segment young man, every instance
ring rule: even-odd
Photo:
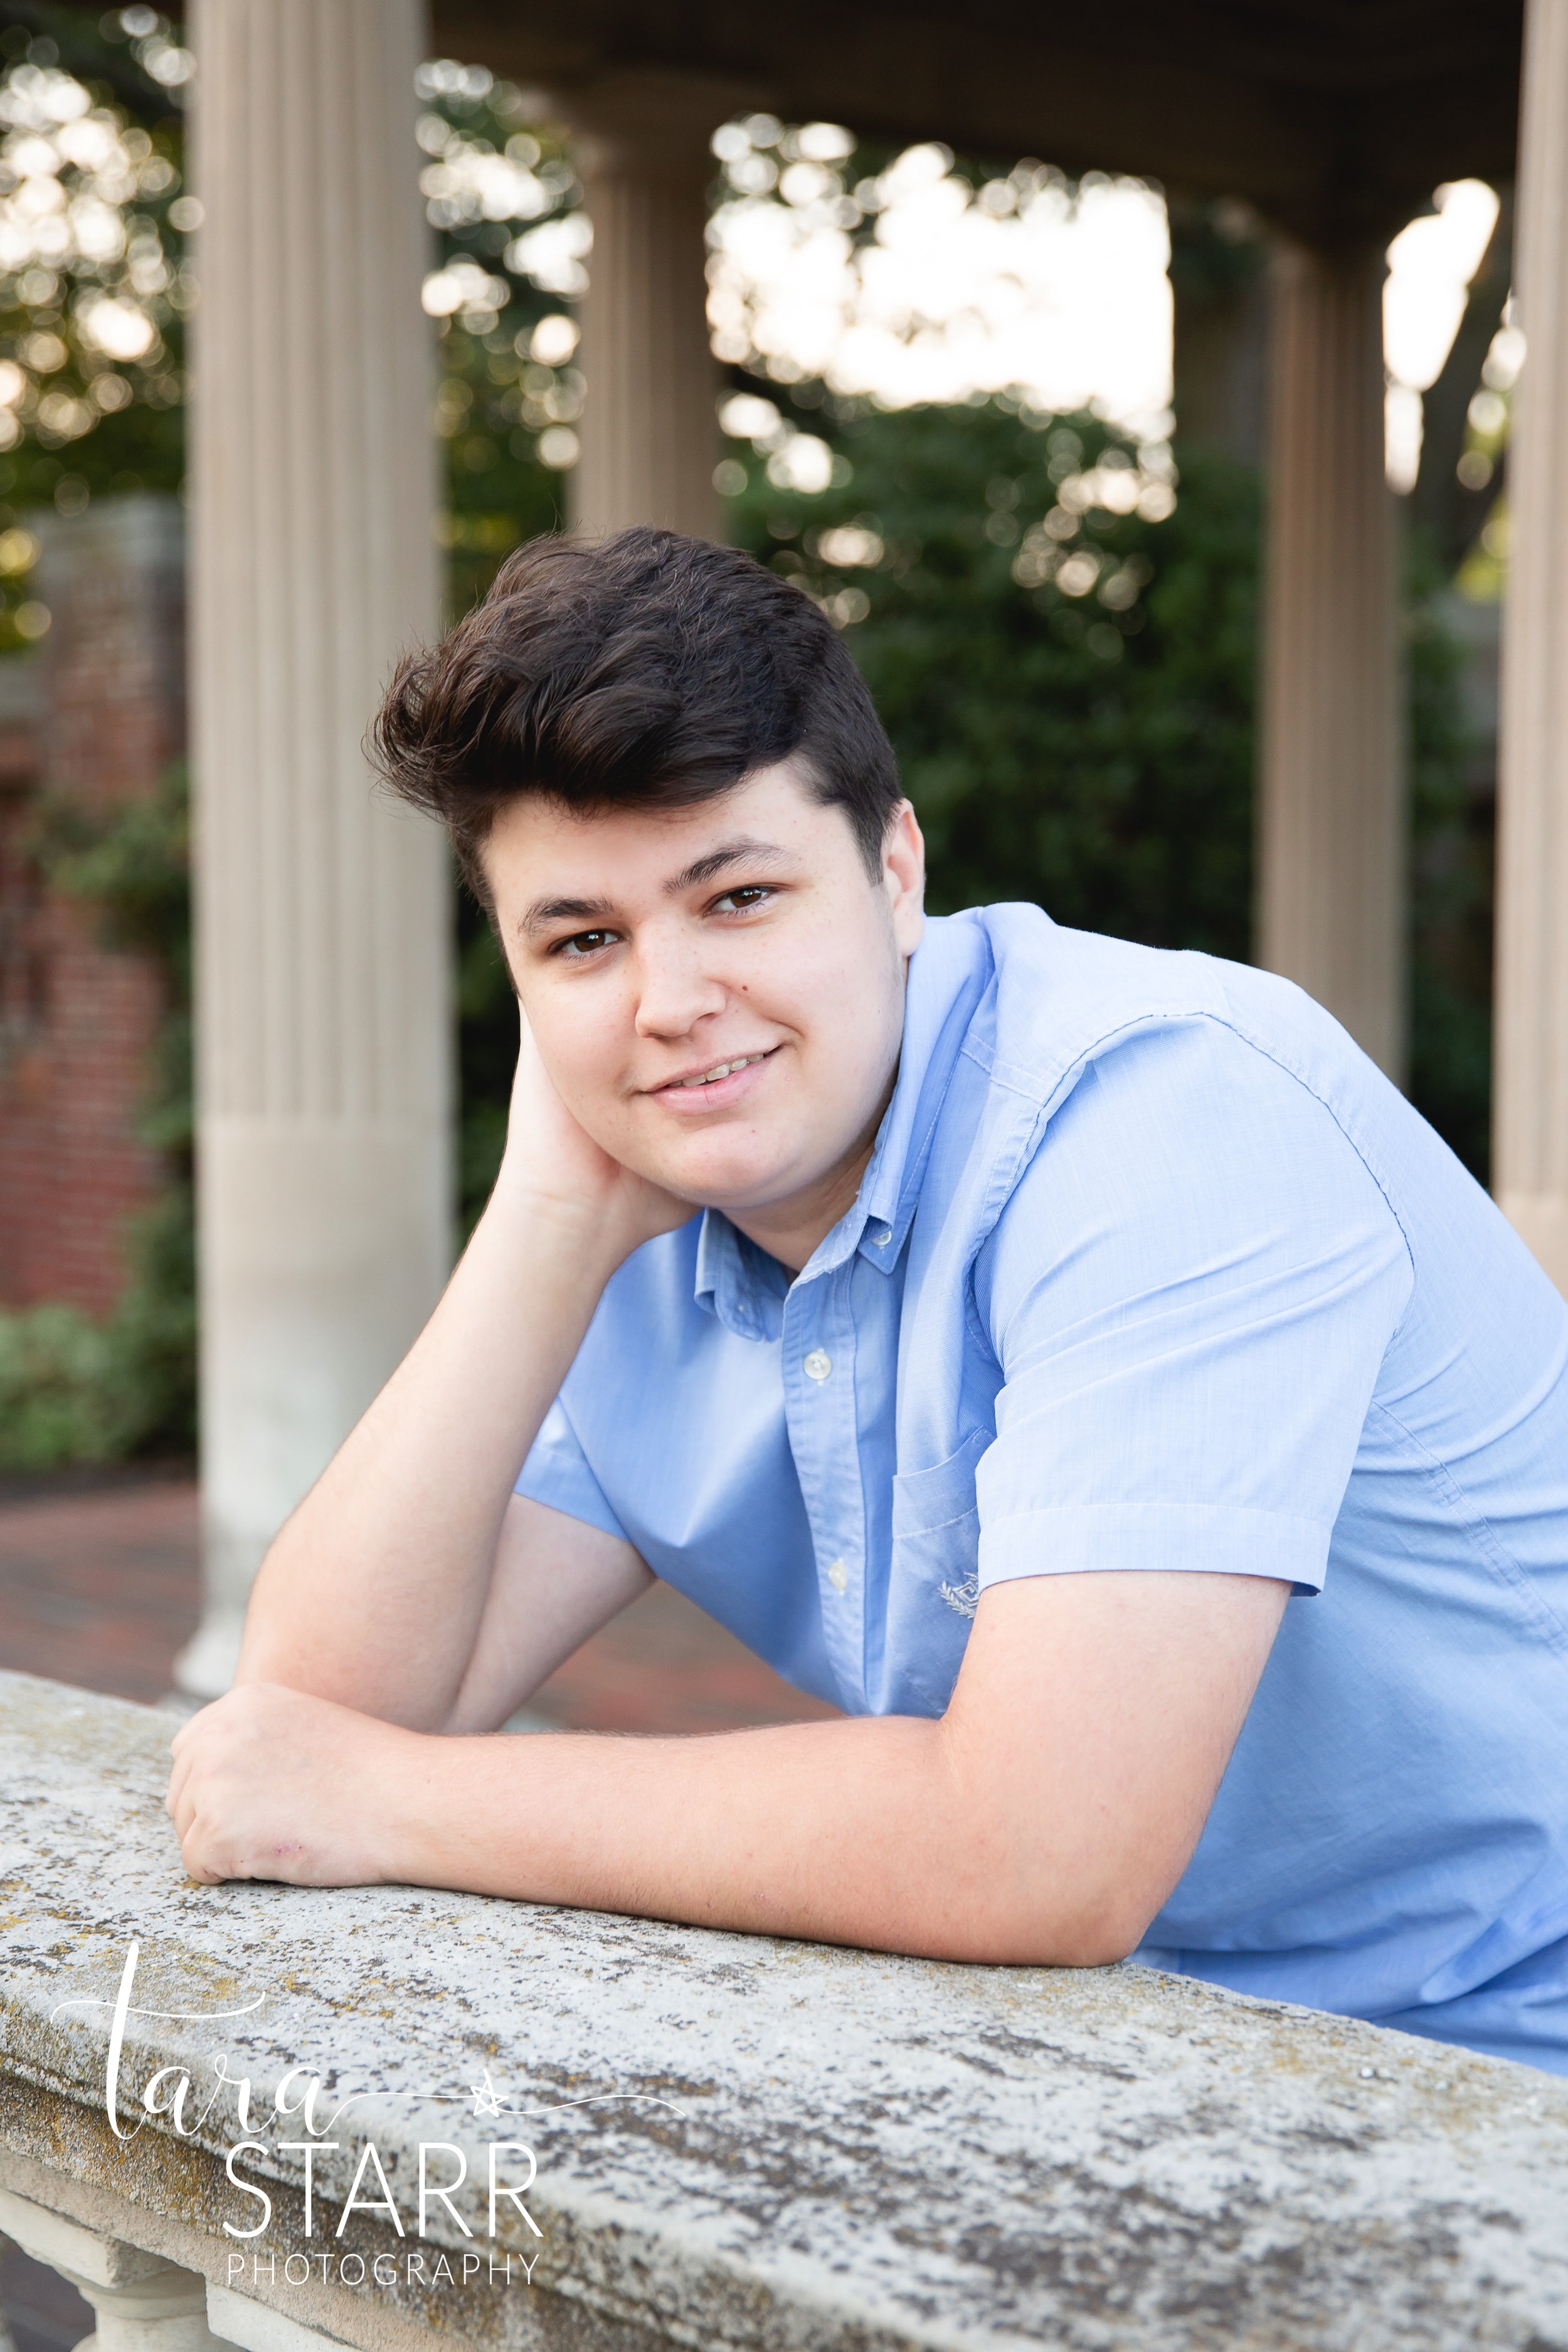
[[[1027,905],[923,921],[921,839],[862,681],[812,603],[734,551],[642,530],[592,547],[546,541],[511,560],[487,602],[394,684],[378,740],[396,787],[443,818],[495,921],[523,1012],[509,1139],[495,1192],[427,1329],[273,1547],[257,1583],[237,1686],[178,1733],[169,1802],[194,1876],[414,1882],[984,1962],[1100,1963],[1131,1952],[1231,1986],[1372,2018],[1568,2072],[1568,1307],[1476,1183],[1331,1019],[1289,984],[1248,969],[1062,930]],[[491,1735],[564,1656],[650,1582],[673,1582],[847,1720],[685,1738]]]

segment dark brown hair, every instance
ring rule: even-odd
[[[639,527],[595,543],[562,536],[536,540],[508,559],[486,598],[432,651],[403,660],[370,734],[374,763],[401,797],[445,822],[471,887],[489,903],[479,855],[497,813],[520,793],[542,793],[581,810],[689,806],[723,793],[752,772],[795,755],[822,802],[844,808],[873,874],[900,789],[894,756],[860,673],[831,625],[808,596],[739,551],[662,530]]]

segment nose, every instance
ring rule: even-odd
[[[637,1034],[641,1037],[677,1040],[689,1036],[701,1020],[723,1011],[729,996],[722,981],[704,968],[700,940],[679,930],[666,935],[639,939],[637,953],[638,995],[636,1016]]]

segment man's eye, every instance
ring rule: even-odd
[[[714,903],[714,911],[721,911],[733,908],[743,911],[765,902],[774,894],[769,886],[740,886],[721,896]]]
[[[606,930],[593,930],[576,934],[556,943],[552,952],[574,961],[596,953],[613,940],[616,935]]]

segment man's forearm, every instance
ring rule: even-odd
[[[421,1338],[270,1549],[254,1591],[238,1678],[280,1682],[405,1725],[431,1728],[446,1721],[474,1647],[503,1511],[522,1459],[574,1354],[615,1260],[596,1239],[590,1223],[509,1190],[504,1178]]]
[[[954,1755],[951,1728],[939,1720],[886,1717],[758,1728],[708,1737],[636,1738],[570,1734],[409,1741],[401,1748],[381,1825],[384,1876],[502,1895],[951,1958],[1093,1964],[1120,1953],[1072,1838],[1054,1855],[1048,1833],[1018,1852],[1005,1815]]]
[[[1018,1578],[983,1593],[958,1683],[941,1720],[890,1716],[653,1740],[586,1734],[449,1738],[414,1732],[274,1685],[237,1688],[175,1733],[169,1806],[193,1874],[337,1885],[402,1881],[957,1958],[1091,1964],[1133,1949],[1176,1884],[1198,1840],[1284,1610],[1289,1583],[1268,1576],[1124,1570]]]

